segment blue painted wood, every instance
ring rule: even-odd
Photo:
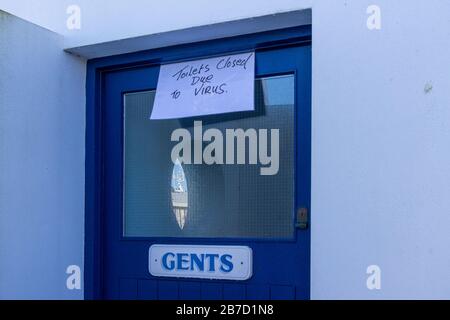
[[[201,285],[201,299],[206,300],[222,300],[223,298],[223,285],[219,283],[202,282]]]
[[[175,300],[179,299],[179,283],[175,281],[158,281],[158,299],[161,300]]]
[[[148,273],[148,248],[152,243],[249,245],[254,253],[254,273],[252,278],[240,284],[228,281],[211,282],[204,280],[179,281],[193,283],[192,297],[244,299],[255,295],[255,285],[297,286],[302,288],[300,293],[289,294],[284,287],[271,289],[271,295],[309,300],[310,264],[310,230],[296,230],[292,240],[235,239],[187,239],[165,238],[122,239],[122,191],[123,139],[122,96],[124,92],[139,91],[156,88],[160,63],[247,50],[256,50],[256,76],[266,76],[285,73],[296,73],[296,168],[295,177],[296,195],[294,200],[296,207],[310,207],[311,94],[311,64],[310,27],[293,28],[161,49],[93,60],[88,62],[86,131],[86,213],[85,276],[85,294],[87,299],[118,299],[123,297],[121,289],[131,288],[131,282],[122,283],[119,279],[141,279],[158,280]],[[176,299],[187,292],[177,280],[158,281],[158,299]],[[150,284],[143,284],[139,289],[139,295],[152,297],[144,288]]]
[[[201,283],[199,282],[190,281],[188,282],[180,281],[179,286],[179,295],[180,299],[187,300],[197,300],[201,299]]]
[[[270,289],[270,299],[275,300],[293,300],[295,297],[295,288],[292,286],[284,286],[273,285]]]
[[[243,284],[230,283],[226,283],[223,287],[223,296],[225,300],[242,300],[246,299],[246,286]]]
[[[248,285],[247,288],[247,293],[246,298],[252,300],[269,300],[270,298],[270,286],[268,285]]]
[[[139,280],[138,285],[138,299],[143,300],[156,300],[158,296],[158,288],[157,281],[151,280]]]
[[[120,292],[119,295],[120,299],[125,300],[136,300],[138,297],[138,293],[137,280],[135,279],[120,279],[119,284],[119,288]]]

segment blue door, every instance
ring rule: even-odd
[[[311,81],[311,48],[309,40],[309,29],[295,29],[288,32],[268,33],[188,45],[90,62],[89,68],[101,76],[87,81],[95,82],[95,105],[91,108],[98,107],[96,122],[88,117],[88,140],[96,154],[96,165],[89,162],[89,149],[87,179],[96,185],[96,206],[89,206],[92,196],[87,194],[86,239],[87,293],[95,292],[92,297],[110,299],[308,299],[310,292],[310,227],[308,219],[310,199]],[[150,120],[161,64],[231,54],[237,52],[255,52],[254,111],[240,112],[180,119]],[[151,274],[149,270],[149,249],[155,245],[166,245],[240,247],[248,248],[251,253],[251,276],[244,280],[220,278],[175,277]],[[192,134],[192,145],[199,143],[200,148],[205,148],[209,141],[195,141],[194,130],[200,126],[203,133],[210,129],[223,134],[224,154],[228,129],[241,129],[255,133],[256,150],[266,149],[266,158],[251,164],[247,153],[244,163],[193,163],[174,162],[171,156],[177,142],[171,139],[173,132],[180,128]],[[174,187],[186,193],[184,200],[174,199]],[[246,152],[252,149],[250,138],[246,137]],[[269,175],[260,174],[263,167],[272,169]],[[95,138],[89,136],[90,132],[97,132]],[[98,128],[89,127],[94,122]]]

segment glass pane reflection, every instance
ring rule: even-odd
[[[188,192],[185,174],[182,166],[178,158],[176,161],[173,168],[171,184],[171,193],[172,209],[175,216],[180,229],[183,229],[185,224],[188,210]]]

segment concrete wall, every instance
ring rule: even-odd
[[[313,7],[313,80],[312,243],[312,298],[450,298],[450,90],[450,27],[450,1],[375,1],[381,7],[382,21],[381,30],[370,31],[366,27],[365,11],[370,1],[332,1]],[[380,266],[382,277],[381,290],[367,290],[365,268],[373,264]]]
[[[312,299],[343,298],[450,298],[450,165],[450,75],[450,4],[447,0],[415,1],[318,0],[243,1],[231,0],[215,4],[205,0],[152,2],[142,1],[113,2],[78,0],[82,13],[82,29],[74,31],[65,29],[66,9],[49,0],[46,10],[33,10],[33,2],[2,0],[5,4],[37,21],[66,35],[67,44],[80,45],[166,31],[205,24],[311,7],[313,18],[313,73],[312,252]],[[368,290],[366,286],[366,267],[373,264],[381,268],[381,290]],[[367,7],[376,3],[381,9],[381,30],[370,30],[366,27]],[[7,201],[21,194],[8,189]],[[55,10],[50,20],[36,12],[48,12]],[[13,160],[32,161],[18,158],[23,154],[17,151]],[[82,150],[82,140],[79,145],[67,151]],[[57,138],[47,145],[61,144]],[[57,118],[58,108],[49,116]],[[82,191],[79,187],[79,194],[71,196],[82,198]],[[31,179],[32,184],[43,179]],[[68,205],[67,210],[77,210]]]
[[[83,265],[84,213],[84,142],[85,120],[85,62],[62,51],[63,38],[59,35],[0,11],[0,299],[59,299],[63,298],[78,299],[83,297],[82,290],[68,290],[66,286],[66,268],[70,265]]]

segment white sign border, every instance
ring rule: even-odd
[[[157,277],[183,278],[198,279],[221,280],[231,280],[244,281],[250,279],[253,275],[253,250],[249,246],[231,245],[193,245],[171,244],[154,244],[149,247],[148,256],[148,270],[151,275]],[[211,273],[206,273],[203,275],[194,274],[196,275],[173,273],[174,274],[166,273],[152,272],[151,264],[151,254],[152,248],[158,248],[156,247],[171,248],[169,247],[178,248],[184,248],[188,249],[199,248],[205,248],[222,249],[225,251],[231,248],[236,249],[242,249],[246,251],[248,256],[248,273],[244,277],[222,276],[224,277],[211,276]]]

